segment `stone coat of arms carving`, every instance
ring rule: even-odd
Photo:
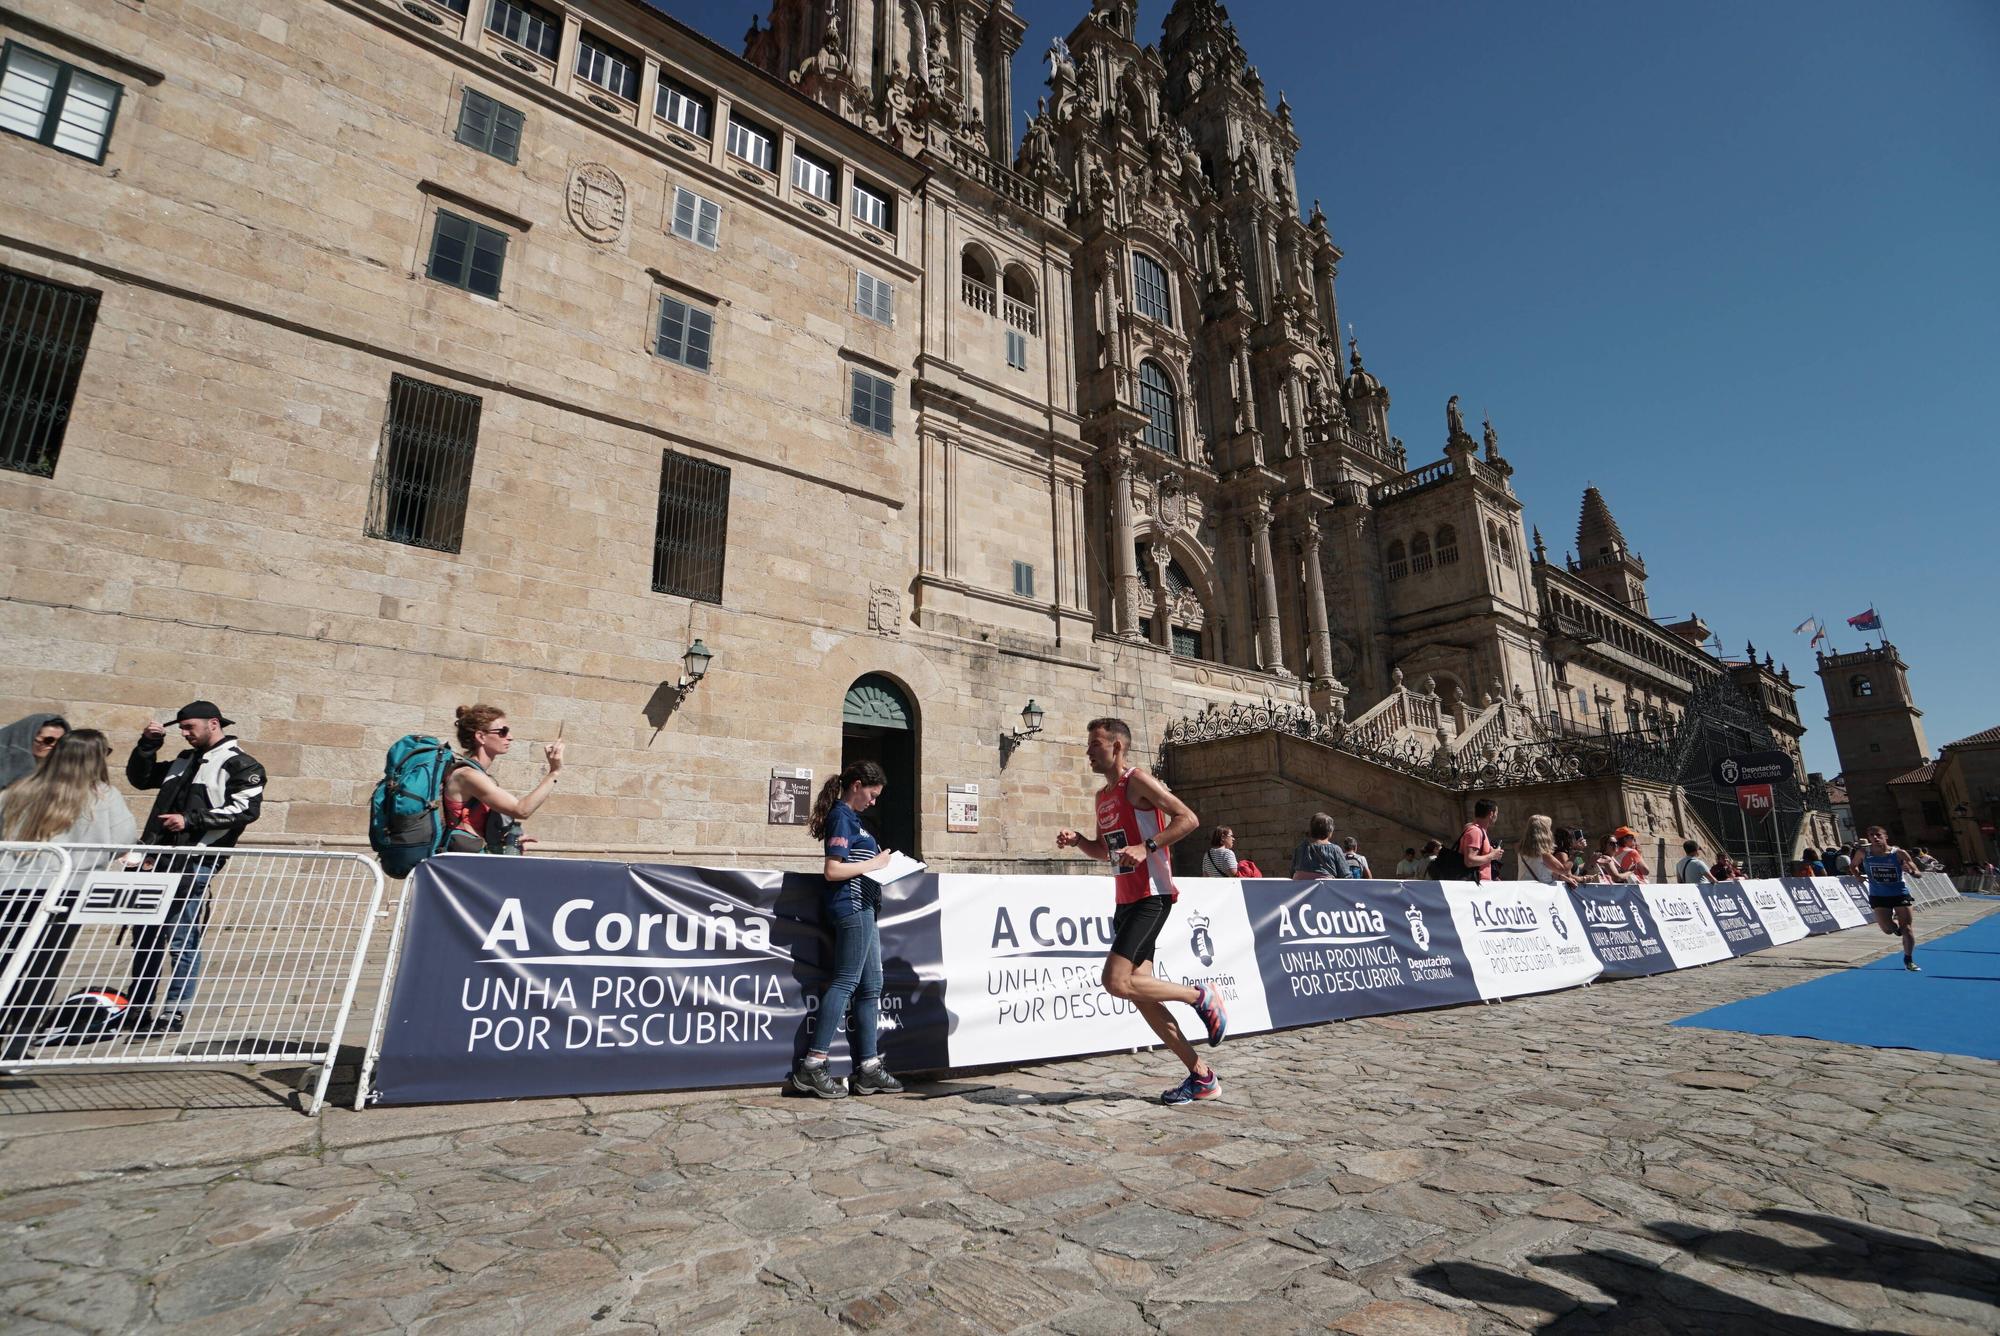
[[[588,162],[575,166],[570,175],[566,192],[568,216],[579,232],[587,238],[602,243],[616,241],[624,230],[627,211],[627,192],[624,182],[612,169],[600,163]]]

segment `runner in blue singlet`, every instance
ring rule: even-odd
[[[1870,903],[1879,927],[1887,935],[1901,937],[1906,971],[1920,972],[1914,961],[1913,898],[1904,874],[1915,875],[1919,870],[1908,853],[1889,844],[1886,829],[1880,825],[1868,827],[1858,867],[1866,879]]]

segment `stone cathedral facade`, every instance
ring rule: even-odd
[[[1712,654],[1699,617],[1668,623],[1647,610],[1644,565],[1593,488],[1565,561],[1526,528],[1495,428],[1468,428],[1454,400],[1393,435],[1389,391],[1343,326],[1329,211],[1295,172],[1300,133],[1214,0],[1178,0],[1144,32],[1136,3],[1097,0],[1046,54],[1046,90],[1032,110],[1012,104],[1025,25],[1006,0],[778,0],[734,53],[638,0],[265,0],[223,11],[185,0],[96,8],[27,0],[0,15],[11,90],[0,229],[10,419],[0,435],[0,706],[56,709],[122,737],[195,695],[218,699],[273,775],[260,839],[356,845],[383,747],[405,731],[445,731],[454,703],[492,698],[526,741],[566,738],[571,775],[535,826],[549,851],[769,866],[809,863],[795,793],[864,755],[889,768],[883,836],[945,868],[1053,867],[1052,831],[1087,814],[1083,722],[1119,713],[1214,820],[1284,838],[1322,807],[1387,853],[1455,824],[1475,789],[1508,788],[1563,820],[1717,843],[1712,797],[1690,787],[1693,723],[1712,715],[1793,752],[1803,728],[1782,666]],[[537,769],[523,747],[501,777],[525,788]],[[695,641],[714,654],[704,674],[682,666]]]

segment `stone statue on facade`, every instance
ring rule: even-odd
[[[1459,396],[1455,394],[1449,397],[1447,405],[1448,436],[1450,440],[1469,439],[1461,413]]]
[[[1052,38],[1044,59],[1051,65],[1048,80],[1053,85],[1065,71],[1073,75],[1075,69],[1072,56],[1065,39],[1059,35]]]

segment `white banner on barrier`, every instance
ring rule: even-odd
[[[1108,996],[1101,987],[1102,965],[1112,943],[1115,906],[1108,879],[1059,876],[1017,877],[952,875],[940,893],[941,952],[956,1016],[948,1047],[953,1066],[989,1065],[1156,1044],[1158,1039],[1129,1002]],[[1177,980],[1213,979],[1223,983],[1234,1034],[1271,1028],[1240,882],[1216,879],[1185,888],[1158,940],[1155,973]],[[1191,1010],[1175,1009],[1183,1029],[1194,1028]]]
[[[1769,936],[1773,945],[1799,940],[1807,936],[1809,931],[1784,886],[1779,881],[1766,879],[1740,882],[1749,902]]]
[[[1694,887],[1675,884],[1647,884],[1637,888],[1653,914],[1660,931],[1662,941],[1677,968],[1686,968],[1730,959],[1734,954],[1713,916],[1704,898]]]
[[[1819,877],[1812,879],[1816,892],[1841,930],[1861,926],[1868,921],[1868,916],[1849,893],[1839,877]]]
[[[1576,986],[1594,980],[1603,970],[1565,892],[1530,882],[1449,883],[1444,883],[1446,900],[1481,996],[1489,1000]]]

